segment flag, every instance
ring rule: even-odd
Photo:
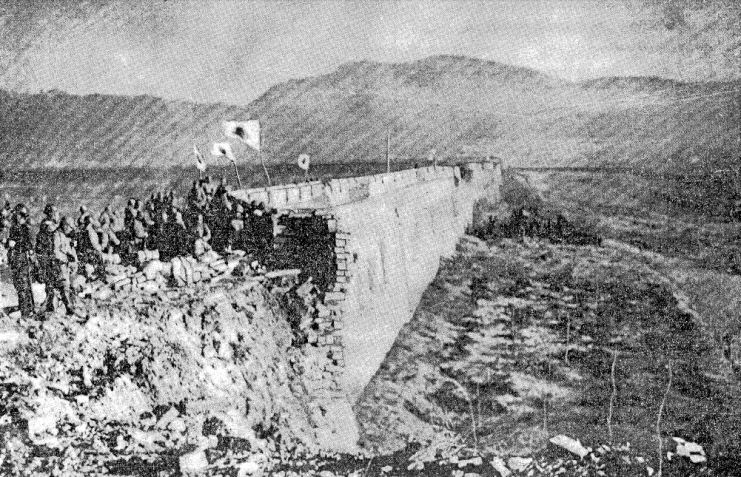
[[[193,151],[195,155],[196,161],[196,167],[199,171],[204,172],[206,171],[206,163],[201,153],[195,144],[194,143]]]
[[[260,150],[260,124],[258,120],[250,120],[245,122],[233,121],[228,121],[223,123],[224,133],[227,137],[238,139],[250,147],[258,151]]]
[[[310,166],[310,156],[307,154],[302,154],[298,156],[297,163],[298,167],[307,172]]]
[[[222,143],[214,143],[211,153],[214,156],[221,157],[225,157],[234,163],[236,161],[234,156],[232,152],[230,144],[227,141]]]

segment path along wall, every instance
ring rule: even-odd
[[[353,403],[379,367],[401,328],[412,316],[423,292],[436,275],[441,257],[452,255],[459,239],[472,219],[474,204],[478,199],[499,200],[500,164],[485,162],[464,164],[459,167],[431,167],[370,176],[234,192],[234,196],[243,201],[261,203],[278,210],[273,247],[277,264],[283,267],[301,268],[305,279],[311,277],[324,293],[325,308],[319,309],[309,344],[325,349],[333,362],[331,391]]]

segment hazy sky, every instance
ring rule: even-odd
[[[741,78],[740,7],[730,0],[654,0],[376,1],[271,1],[175,0],[164,1],[0,0],[0,88],[36,92],[54,88],[73,93],[145,94],[203,102],[220,101],[245,105],[276,82],[330,72],[342,63],[365,59],[389,62],[413,60],[436,54],[460,54],[535,68],[564,78],[577,80],[602,76],[651,75],[690,80]]]

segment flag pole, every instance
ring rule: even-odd
[[[237,166],[236,161],[232,161],[235,170],[236,178],[237,176],[238,185],[241,190],[242,186],[241,180],[239,175]]]
[[[390,127],[387,131],[386,157],[387,167],[387,173],[391,172],[390,171],[390,140],[391,130]]]
[[[272,186],[271,185],[271,182],[269,174],[264,161],[262,152],[262,148],[261,146],[258,150],[258,154],[267,179],[268,187]]]

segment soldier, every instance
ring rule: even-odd
[[[211,214],[209,226],[212,232],[212,245],[213,249],[220,253],[224,251],[228,246],[230,230],[230,222],[232,214],[232,204],[229,200],[228,194],[224,193],[222,196],[212,202]]]
[[[85,225],[84,225],[86,217],[88,217],[89,213],[86,206],[82,205],[79,209],[80,214],[77,220],[77,229],[78,231],[82,231],[84,229]]]
[[[102,257],[103,251],[103,247],[98,233],[98,229],[91,216],[87,215],[84,220],[84,228],[78,233],[78,248],[80,261],[85,264],[92,266],[93,272],[100,276],[104,273]]]
[[[54,279],[53,270],[53,265],[54,255],[53,246],[54,234],[58,227],[59,223],[59,213],[56,207],[51,204],[47,204],[44,209],[44,219],[40,225],[36,240],[35,250],[38,263],[38,274],[40,282],[45,285],[46,295],[46,299],[42,307],[47,311],[53,311],[53,283]]]
[[[130,198],[125,209],[124,216],[124,229],[129,232],[133,227],[133,223],[136,218],[137,214],[136,207],[135,208],[136,202],[135,198]]]
[[[192,244],[191,252],[193,256],[198,257],[211,250],[211,246],[209,244],[211,237],[211,232],[208,226],[205,222],[202,214],[198,214],[196,217],[196,221],[192,231]]]
[[[132,227],[130,232],[131,234],[134,251],[145,250],[146,246],[147,246],[148,234],[143,211],[138,211],[133,221]]]
[[[215,192],[215,196],[218,197],[222,197],[222,194],[225,194],[229,192],[229,189],[227,179],[224,177],[222,177],[220,182],[216,188]]]
[[[0,216],[0,264],[5,264],[7,259],[6,255],[8,244],[7,245],[11,224],[11,220],[3,216]]]
[[[31,284],[31,269],[35,258],[33,257],[34,241],[28,221],[28,209],[22,204],[18,204],[15,209],[9,234],[8,241],[9,250],[8,259],[12,274],[13,283],[17,293],[19,306],[22,316],[28,318],[34,313],[34,305]]]
[[[49,292],[53,294],[58,290],[62,302],[65,306],[67,315],[74,315],[75,307],[75,303],[74,296],[71,291],[71,265],[77,262],[77,255],[75,250],[72,246],[70,238],[74,231],[74,224],[71,218],[65,217],[57,229],[54,234],[53,247],[54,256],[53,267],[53,289]]]
[[[245,250],[243,237],[245,228],[244,213],[243,205],[236,204],[235,213],[229,224],[229,233],[227,247],[227,251],[231,252],[235,249]]]
[[[116,234],[114,230],[114,220],[113,216],[110,212],[110,208],[106,207],[101,215],[100,223],[101,241],[105,252],[112,253],[116,252],[119,249],[121,242]]]
[[[187,228],[184,222],[182,214],[176,209],[171,210],[171,217],[167,224],[167,228],[169,239],[169,244],[170,248],[169,252],[171,257],[183,255],[183,254],[187,253]]]
[[[207,203],[207,198],[206,193],[200,185],[198,181],[193,181],[193,185],[188,194],[187,199],[187,207],[192,215],[193,214],[201,213],[205,210]]]
[[[13,213],[12,208],[10,203],[7,199],[6,201],[3,208],[0,212],[0,216],[1,216],[6,219],[10,222],[12,219],[12,215]]]
[[[98,219],[99,223],[103,226],[107,224],[109,224],[113,225],[114,218],[111,209],[110,205],[106,205],[108,206],[105,206]]]
[[[162,261],[171,258],[169,231],[168,224],[171,219],[166,210],[161,210],[154,225],[150,227],[149,232],[151,247],[158,250]]]
[[[166,206],[174,208],[178,208],[178,200],[173,189],[172,189],[168,192]]]

